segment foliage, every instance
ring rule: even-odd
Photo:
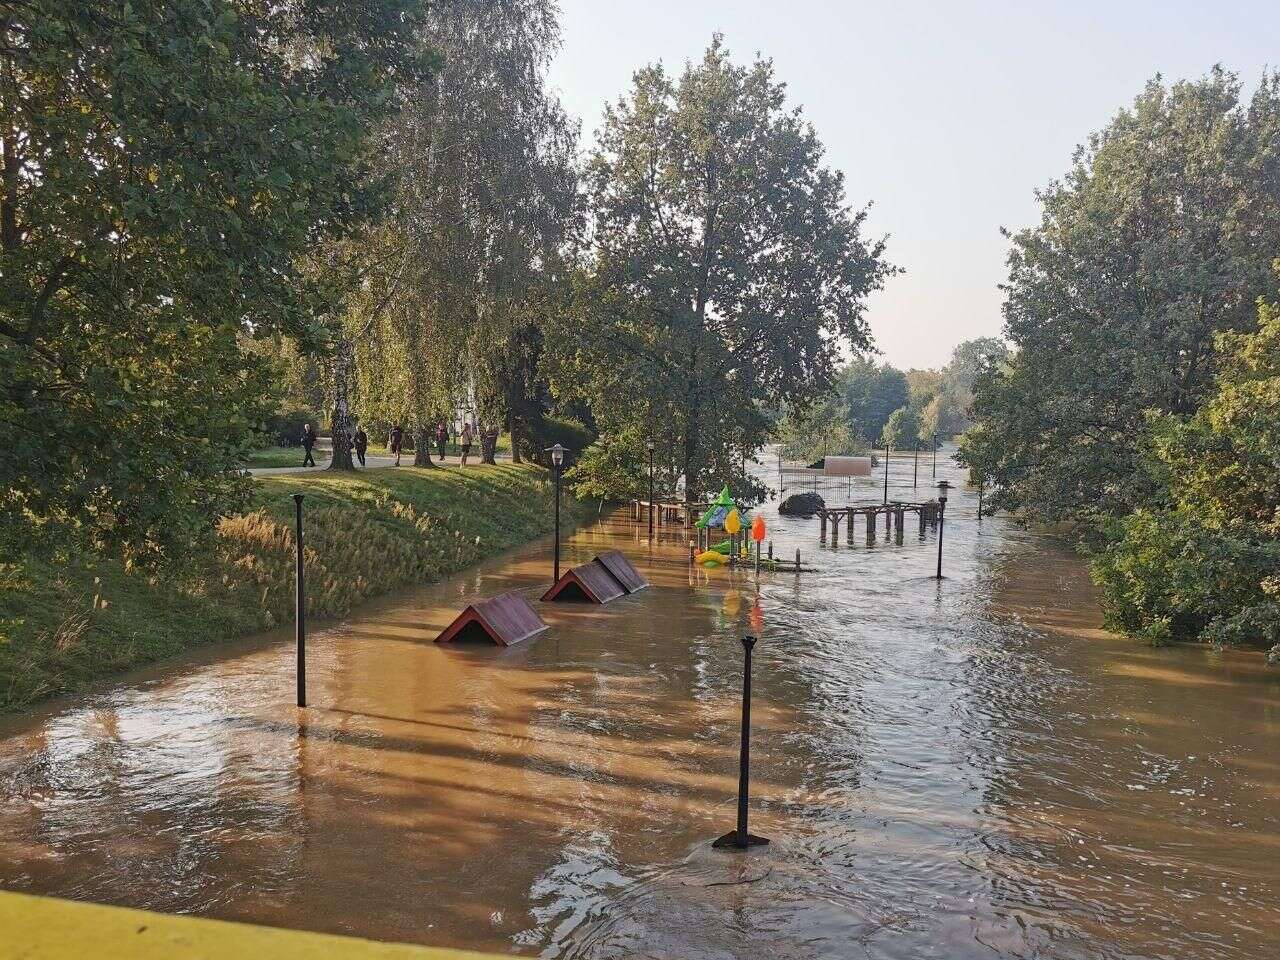
[[[882,431],[882,443],[891,449],[912,449],[917,446],[919,440],[920,424],[915,412],[908,406],[903,406],[894,411],[890,416]]]
[[[869,359],[859,358],[847,367],[840,378],[851,428],[869,443],[877,443],[881,439],[885,426],[893,412],[909,403],[910,396],[907,378],[901,371],[886,364],[877,365]]]
[[[630,94],[607,109],[587,171],[591,247],[585,270],[577,277],[575,310],[565,315],[554,341],[557,368],[552,383],[560,396],[583,399],[607,441],[646,436],[659,443],[672,470],[684,476],[691,496],[739,474],[742,458],[762,446],[771,424],[764,411],[784,398],[802,408],[825,393],[836,373],[842,344],[866,349],[865,299],[894,271],[883,261],[883,245],[862,240],[866,212],[848,209],[842,175],[823,166],[823,147],[798,111],[786,107],[784,90],[765,59],[745,67],[734,64],[717,36],[699,64],[690,64],[676,81],[658,64],[637,71]],[[645,463],[632,440],[632,456],[607,455],[621,473],[638,478]]]
[[[1039,194],[1043,215],[1039,226],[1013,235],[1005,307],[1006,335],[1018,350],[1007,366],[980,376],[973,412],[992,432],[980,468],[996,483],[998,503],[1047,520],[1122,516],[1157,495],[1160,487],[1144,469],[1146,411],[1191,416],[1213,385],[1216,333],[1250,328],[1254,301],[1270,289],[1268,268],[1280,227],[1280,74],[1266,75],[1249,104],[1241,105],[1237,77],[1216,68],[1206,79],[1166,87],[1158,79],[1080,151],[1068,175]]]
[[[847,407],[837,394],[819,402],[804,412],[789,408],[775,428],[775,436],[781,445],[782,457],[812,462],[827,455],[855,455],[867,452],[867,444],[850,426]]]
[[[274,477],[258,482],[249,511],[220,521],[215,542],[181,566],[159,571],[128,570],[121,562],[77,553],[28,554],[17,563],[0,565],[0,710],[14,709],[46,696],[77,689],[104,675],[181,652],[199,644],[224,641],[292,621],[294,570],[291,494],[305,494],[308,615],[325,618],[344,616],[358,603],[396,588],[441,578],[481,559],[550,531],[552,511],[546,472],[537,468],[502,465],[481,470],[424,472],[408,468],[351,474]],[[570,502],[570,520],[579,507]]]
[[[354,349],[357,408],[375,420],[406,423],[410,432],[424,439],[435,422],[461,412],[483,427],[499,427],[519,407],[540,352],[537,337],[564,273],[562,258],[578,202],[575,157],[577,130],[543,80],[560,33],[554,0],[458,0],[430,6],[428,33],[445,58],[442,70],[415,90],[410,105],[385,132],[384,145],[397,186],[390,215],[353,250],[365,280],[359,296],[350,298],[344,327]]]
[[[1162,506],[1141,509],[1110,525],[1110,544],[1093,560],[1094,575],[1103,588],[1109,623],[1127,632],[1173,639],[1202,639],[1218,643],[1273,644],[1280,641],[1280,496],[1275,467],[1280,461],[1280,310],[1263,305],[1256,333],[1222,335],[1217,343],[1222,367],[1215,391],[1192,418],[1151,416],[1149,481],[1161,491]]]
[[[267,0],[171,0],[165,3],[109,3],[104,0],[37,0],[4,6],[0,108],[0,428],[11,446],[0,470],[0,521],[62,528],[91,546],[136,560],[161,558],[210,528],[212,515],[235,504],[243,491],[229,471],[263,415],[261,366],[238,347],[239,336],[277,331],[315,338],[318,288],[300,281],[295,258],[319,237],[350,225],[374,201],[373,191],[353,188],[352,171],[363,162],[368,126],[397,106],[396,86],[424,66],[413,43],[418,0],[368,0],[354,17],[342,4],[303,0],[285,7]]]

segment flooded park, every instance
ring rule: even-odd
[[[383,939],[546,957],[1222,958],[1271,956],[1280,926],[1280,675],[1255,654],[1186,647],[1154,650],[1105,633],[1085,568],[1065,544],[977,512],[977,496],[947,457],[937,471],[957,485],[946,514],[944,580],[933,579],[937,532],[908,525],[905,540],[819,546],[817,520],[779,518],[775,501],[761,508],[780,557],[801,549],[808,573],[693,568],[685,529],[666,525],[654,545],[625,509],[581,525],[564,546],[569,564],[614,547],[628,554],[653,586],[607,606],[538,605],[551,630],[513,648],[435,645],[434,638],[469,600],[516,587],[535,599],[550,582],[551,543],[541,541],[447,581],[384,599],[343,622],[316,626],[309,645],[310,707],[293,706],[293,644],[288,632],[215,648],[9,721],[0,729],[0,884],[4,889]],[[710,848],[735,820],[743,634],[755,634],[751,829],[773,843],[745,854]],[[896,463],[890,497],[927,499],[932,481],[925,463],[913,492],[910,461]],[[850,481],[850,501],[879,502],[879,478]],[[829,506],[845,502],[844,488],[826,493]]]

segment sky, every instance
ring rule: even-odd
[[[675,74],[687,61],[698,59],[717,31],[739,62],[770,57],[793,105],[801,106],[827,149],[827,163],[845,173],[849,202],[857,208],[871,202],[869,237],[888,236],[887,258],[905,271],[869,300],[868,320],[882,358],[900,367],[938,367],[962,339],[998,334],[1007,244],[999,229],[1032,226],[1039,218],[1034,192],[1067,171],[1074,148],[1126,106],[1157,72],[1169,80],[1201,77],[1217,62],[1237,72],[1249,93],[1266,68],[1280,66],[1280,2],[1145,0],[997,3],[776,0],[644,0],[561,0],[563,44],[548,77],[569,112],[583,122],[584,146],[589,146],[606,102],[615,101],[628,89],[635,69],[660,59]]]

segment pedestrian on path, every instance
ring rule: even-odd
[[[444,462],[446,458],[448,435],[448,426],[443,422],[439,422],[436,427],[435,436],[440,461]]]
[[[304,425],[303,432],[301,438],[301,443],[304,448],[305,454],[303,467],[311,466],[315,468],[316,464],[313,455],[313,448],[316,442],[316,434],[309,422]]]
[[[363,468],[366,464],[366,452],[368,444],[368,438],[367,434],[362,427],[358,427],[353,439],[353,444],[359,463]]]
[[[473,439],[473,431],[470,423],[465,423],[460,437],[461,455],[460,461],[461,465],[466,465]]]
[[[391,453],[395,456],[395,466],[400,466],[402,441],[404,432],[402,427],[398,424],[392,427],[390,436],[389,445]]]

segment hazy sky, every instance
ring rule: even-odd
[[[888,258],[907,270],[872,299],[869,316],[876,343],[890,362],[902,366],[940,366],[961,339],[998,333],[1006,244],[998,228],[1027,226],[1037,219],[1034,190],[1066,171],[1073,148],[1132,99],[1157,71],[1170,79],[1202,76],[1216,61],[1238,72],[1250,92],[1264,68],[1280,60],[1280,0],[1109,2],[837,2],[833,0],[644,0],[561,0],[564,44],[550,75],[569,112],[581,119],[588,144],[605,104],[625,92],[636,67],[660,59],[677,74],[687,59],[698,59],[715,31],[722,32],[735,59],[745,62],[758,52],[772,59],[794,105],[801,105],[828,149],[828,163],[846,173],[848,196],[856,207],[872,200],[871,235],[889,235]]]

